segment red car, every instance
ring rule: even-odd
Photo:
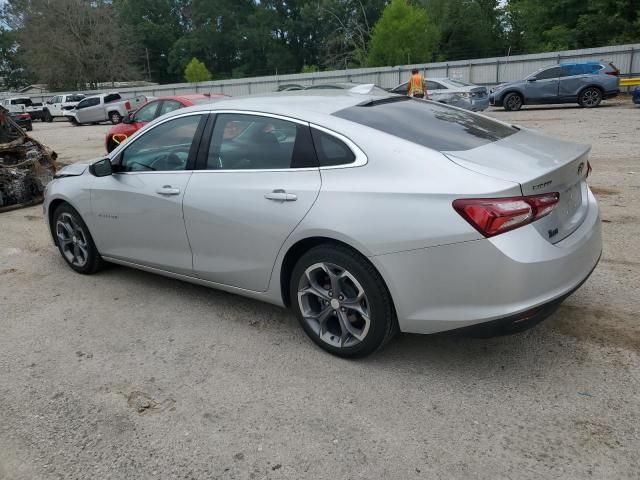
[[[219,94],[191,94],[187,95],[159,97],[147,103],[128,117],[125,117],[121,123],[114,126],[109,130],[106,136],[106,146],[107,152],[111,152],[118,146],[146,124],[158,117],[165,114],[178,109],[198,104],[208,103],[212,102],[214,98],[224,97],[227,95]]]

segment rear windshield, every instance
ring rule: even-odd
[[[334,113],[335,116],[361,124],[438,151],[463,151],[479,147],[506,138],[519,130],[479,115],[445,106],[447,105],[406,98],[393,98],[348,108]]]

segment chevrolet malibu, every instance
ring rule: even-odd
[[[44,211],[53,240],[67,264],[79,274],[95,273],[105,261],[125,265],[292,308],[306,334],[321,348],[341,357],[362,357],[382,347],[397,331],[426,334],[449,331],[489,336],[520,331],[542,320],[587,279],[599,260],[602,245],[598,205],[587,185],[589,147],[549,137],[445,105],[405,97],[317,91],[242,98],[178,110],[153,121],[105,158],[63,168],[46,189]]]

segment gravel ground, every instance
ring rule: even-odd
[[[591,184],[602,205],[605,248],[601,263],[587,283],[541,326],[522,334],[490,340],[401,335],[375,356],[361,361],[344,361],[325,354],[308,341],[289,312],[244,298],[113,265],[92,278],[78,275],[67,268],[49,240],[39,206],[0,215],[0,479],[144,479],[149,478],[292,479],[409,479],[640,478],[640,294],[640,215],[640,110],[624,102],[593,110],[574,108],[529,108],[517,113],[490,111],[490,116],[593,145]],[[57,122],[34,125],[34,136],[55,149],[66,163],[100,155],[107,126],[77,127]]]

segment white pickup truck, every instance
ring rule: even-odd
[[[71,110],[76,107],[78,103],[87,96],[83,94],[60,94],[62,95],[57,95],[49,99],[44,106],[43,111],[43,121],[50,122],[57,117],[64,117],[67,110]]]
[[[15,97],[11,98],[2,99],[2,106],[12,113],[21,113],[25,112],[30,114],[31,120],[42,119],[43,109],[42,103],[35,103],[28,97]]]
[[[74,125],[79,125],[91,123],[95,124],[109,120],[112,124],[117,124],[121,122],[124,117],[144,105],[149,99],[144,95],[124,100],[119,93],[111,92],[113,93],[105,93],[85,98],[78,103],[74,109],[65,111],[64,116],[70,120]]]

